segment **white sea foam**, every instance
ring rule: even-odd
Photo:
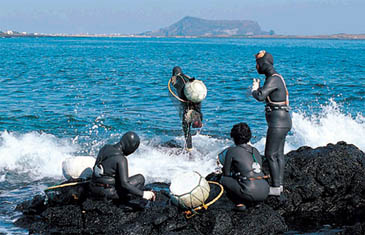
[[[198,134],[193,136],[193,143],[194,149],[190,155],[179,148],[165,147],[161,146],[161,141],[157,136],[153,139],[143,138],[139,149],[133,154],[128,157],[130,175],[141,173],[146,177],[147,182],[159,181],[168,182],[176,175],[186,171],[196,171],[205,176],[215,170],[217,154],[226,147],[234,143],[228,139],[219,139],[204,135]],[[38,179],[44,177],[51,177],[63,179],[62,170],[62,161],[74,155],[81,148],[75,141],[62,139],[49,134],[34,132],[23,134],[16,134],[5,131],[0,134],[0,181],[7,180],[9,170],[18,173],[28,173],[32,179]],[[287,138],[285,152],[291,151],[303,146],[317,147],[341,141],[353,144],[365,152],[365,118],[361,113],[354,117],[349,114],[344,113],[334,101],[327,105],[321,107],[321,112],[314,114],[309,114],[299,111],[292,112],[293,122],[293,127]],[[253,144],[263,153],[265,145],[265,138]],[[183,145],[183,136],[173,139]]]
[[[7,180],[6,172],[14,172],[20,174],[24,173],[31,177],[29,180],[39,179],[45,177],[52,177],[65,180],[62,173],[62,162],[66,159],[75,155],[80,145],[71,141],[57,138],[53,135],[43,133],[33,132],[22,134],[10,133],[5,131],[0,134],[0,168],[1,176],[0,180]],[[214,170],[217,153],[227,145],[227,141],[216,139],[208,136],[200,135],[195,135],[193,138],[195,148],[190,155],[179,148],[175,148],[156,146],[154,141],[143,139],[139,149],[133,154],[128,157],[130,175],[141,173],[146,176],[147,182],[158,181],[163,181],[168,182],[174,175],[187,170],[194,170],[204,175],[208,174]],[[177,137],[176,141],[183,141],[183,137]]]
[[[32,132],[24,134],[10,133],[4,130],[0,135],[0,172],[15,172],[20,174],[24,173],[29,174],[29,176],[33,178],[54,177],[58,177],[62,176],[62,161],[66,158],[72,156],[71,154],[76,151],[78,146],[73,144],[66,140],[58,138],[52,135],[44,133]]]
[[[130,175],[141,173],[146,176],[147,181],[159,181],[170,182],[171,178],[186,171],[198,171],[203,177],[215,170],[216,164],[217,154],[224,148],[228,146],[227,141],[223,140],[219,140],[205,135],[195,135],[193,138],[194,148],[190,155],[178,148],[156,147],[143,143],[136,153],[128,157],[130,166]],[[182,137],[178,137],[176,141],[183,141]]]
[[[293,126],[286,140],[285,153],[303,146],[309,146],[313,148],[326,145],[329,143],[335,144],[340,141],[344,141],[349,144],[353,144],[363,151],[365,151],[365,117],[360,112],[354,117],[350,114],[345,113],[342,109],[341,106],[332,100],[330,100],[329,104],[321,106],[321,111],[317,113],[308,113],[301,111],[296,111],[292,113]],[[258,143],[257,141],[256,146],[262,153],[265,145],[265,138],[263,138]]]
[[[5,180],[5,178],[6,174],[2,174],[4,175],[0,175],[0,182],[4,182]]]

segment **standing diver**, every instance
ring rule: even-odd
[[[184,74],[179,66],[175,66],[172,72],[172,76],[170,80],[175,89],[176,89],[177,97],[174,97],[179,100],[182,119],[182,127],[184,132],[185,142],[185,147],[187,151],[192,151],[192,143],[191,128],[201,128],[202,124],[203,116],[201,110],[201,102],[194,102],[190,100],[186,97],[185,90],[186,84],[196,81],[194,77],[190,77]],[[171,91],[170,92],[175,96]]]
[[[255,203],[263,201],[267,198],[269,191],[269,185],[265,178],[267,178],[262,171],[262,159],[257,149],[248,144],[251,137],[251,131],[249,127],[246,123],[237,123],[231,130],[231,136],[234,140],[235,146],[229,147],[219,154],[219,159],[223,167],[223,174],[219,182],[223,185],[227,192],[227,196],[236,204],[235,211],[243,211],[246,209],[246,205],[252,205]]]
[[[139,174],[129,177],[128,174],[128,162],[126,157],[134,152],[139,147],[140,141],[139,137],[136,133],[129,131],[123,135],[120,141],[113,145],[104,145],[99,152],[94,167],[94,169],[90,185],[92,196],[99,198],[118,200],[121,202],[128,202],[131,195],[139,196],[147,200],[155,200],[155,194],[151,191],[142,191],[145,181],[144,175]]]
[[[266,101],[265,111],[265,115],[268,126],[265,148],[265,156],[268,160],[269,164],[270,173],[272,181],[272,187],[270,187],[270,195],[280,196],[283,191],[284,172],[285,168],[284,150],[285,138],[292,126],[292,121],[289,112],[289,104],[288,91],[283,77],[275,71],[273,65],[274,63],[272,55],[263,50],[255,55],[256,59],[256,68],[259,74],[264,74],[266,78],[264,85],[260,88],[260,79],[253,79],[252,94],[257,101]]]

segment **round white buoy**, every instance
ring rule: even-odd
[[[203,101],[206,97],[207,93],[207,89],[204,83],[200,80],[194,80],[194,81],[186,83],[184,89],[184,93],[187,99],[195,103],[199,103]]]
[[[209,196],[210,190],[209,182],[197,172],[193,171],[189,172],[182,173],[173,178],[171,181],[170,189],[172,201],[175,204],[184,208],[194,208],[199,206],[203,204]]]
[[[84,179],[92,177],[93,169],[96,160],[94,157],[90,156],[78,156],[76,157],[72,157],[65,159],[62,163],[62,169],[64,177],[68,180],[81,178]]]

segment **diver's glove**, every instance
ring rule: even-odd
[[[253,79],[252,87],[251,92],[258,90],[258,89],[260,85],[260,79]]]
[[[177,80],[176,76],[173,76],[169,79],[171,79],[171,82],[174,86],[176,84]]]
[[[151,191],[143,191],[143,198],[147,200],[150,200],[154,201],[156,197],[156,195]]]

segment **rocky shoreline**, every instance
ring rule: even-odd
[[[43,195],[37,195],[31,200],[22,203],[17,206],[17,210],[22,212],[23,216],[16,221],[14,225],[28,229],[30,234],[70,233],[75,234],[239,234],[293,234],[313,232],[325,230],[331,230],[333,234],[365,234],[365,154],[355,146],[344,142],[340,142],[315,149],[308,147],[302,147],[285,155],[287,162],[286,166],[284,192],[281,197],[270,197],[264,202],[243,212],[235,212],[231,210],[233,206],[225,194],[215,203],[206,210],[200,210],[198,214],[188,219],[184,216],[183,211],[171,204],[168,195],[162,190],[157,192],[157,201],[150,203],[136,200],[136,207],[116,204],[111,202],[93,200],[85,196],[87,188],[83,187],[78,188],[73,197],[66,203],[47,201]],[[156,185],[162,189],[168,185],[155,183],[146,187],[156,188]],[[218,177],[213,173],[206,177],[210,181]]]

